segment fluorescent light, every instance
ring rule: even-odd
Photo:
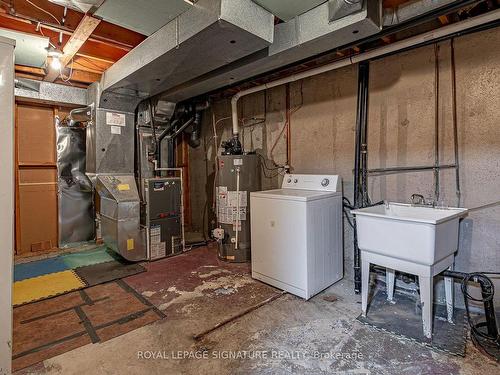
[[[194,5],[194,0],[185,0],[183,1],[191,5]]]

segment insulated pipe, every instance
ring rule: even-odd
[[[500,19],[500,10],[495,10],[488,13],[459,22],[442,27],[441,28],[399,41],[377,49],[356,55],[296,74],[273,81],[241,91],[234,95],[231,100],[232,120],[232,125],[233,135],[237,138],[239,133],[238,112],[237,103],[241,97],[285,84],[351,65],[359,62],[381,57],[393,53],[446,37],[465,30],[469,29],[491,22],[496,21]]]

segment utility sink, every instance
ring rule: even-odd
[[[358,246],[361,250],[423,265],[431,266],[457,251],[459,234],[459,220],[468,214],[466,208],[438,208],[391,202],[375,206],[351,211],[356,217],[358,241]]]

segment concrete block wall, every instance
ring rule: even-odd
[[[462,206],[472,209],[468,218],[462,224],[460,245],[455,268],[462,271],[500,271],[500,63],[500,28],[455,38],[457,97],[457,116]],[[432,45],[373,61],[370,65],[370,77],[368,153],[369,167],[434,165],[435,103],[435,51]],[[291,167],[295,173],[336,173],[343,177],[345,196],[352,198],[357,85],[357,66],[351,66],[290,84],[291,107],[295,110],[291,118]],[[255,150],[279,163],[286,162],[286,140],[282,130],[285,123],[285,86],[241,98],[239,105],[240,117],[243,121],[242,139],[246,150]],[[193,211],[193,225],[199,229],[208,226],[203,214],[207,194],[203,191],[213,185],[214,154],[212,114],[216,120],[231,116],[229,101],[216,102],[204,117],[203,135],[205,146],[191,152],[191,200]],[[439,103],[438,107],[440,164],[454,163],[451,91],[450,40],[439,43]],[[433,172],[419,172],[369,178],[369,191],[373,202],[382,199],[407,202],[412,192],[433,198],[434,190]],[[454,169],[440,172],[440,197],[450,206],[457,205]],[[345,248],[345,276],[352,279],[352,233],[346,223]],[[231,120],[222,120],[217,126],[218,141],[230,138]],[[276,188],[281,182],[279,176],[271,179],[263,178],[263,189]],[[277,141],[272,156],[270,150]],[[495,298],[500,301],[500,292]]]

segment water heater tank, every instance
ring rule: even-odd
[[[218,227],[223,229],[223,236],[219,240],[218,257],[224,260],[232,262],[250,262],[251,250],[250,221],[250,192],[261,190],[261,178],[259,156],[255,154],[248,155],[225,155],[219,156],[216,197]]]

